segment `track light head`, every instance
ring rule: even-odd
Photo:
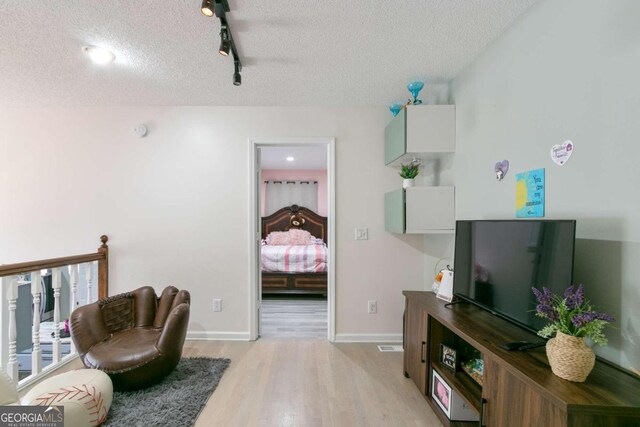
[[[223,40],[221,43],[219,50],[220,55],[227,56],[228,56],[230,48],[230,44],[228,41]]]
[[[238,62],[235,62],[235,71],[233,77],[233,84],[236,86],[240,86],[241,84],[241,78],[240,71],[240,67]]]
[[[221,45],[220,43],[219,53],[224,56],[228,56],[229,55],[230,47],[231,44],[229,34],[226,28],[227,27],[223,27],[220,33],[221,39]]]
[[[212,3],[213,0],[203,0],[202,3],[201,10],[202,14],[208,17],[213,17],[215,14],[214,10],[214,6]]]

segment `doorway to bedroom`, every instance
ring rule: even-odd
[[[252,187],[256,208],[252,220],[257,236],[253,250],[254,258],[255,305],[252,309],[257,324],[254,338],[280,338],[333,339],[333,306],[334,296],[332,254],[333,241],[331,237],[333,230],[333,182],[332,139],[264,141],[253,144],[255,175],[255,183]]]

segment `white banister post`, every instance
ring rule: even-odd
[[[61,358],[60,324],[60,301],[61,275],[61,268],[54,268],[52,272],[52,285],[54,296],[54,339],[52,351],[53,361],[54,364],[59,362]]]
[[[68,265],[70,275],[71,297],[71,305],[70,314],[74,311],[78,303],[77,300],[77,287],[79,272],[79,265],[78,264],[74,265]],[[70,348],[71,353],[75,353],[75,347],[72,339],[71,341]]]
[[[90,262],[85,264],[86,282],[87,282],[86,287],[87,293],[86,300],[86,304],[90,304],[93,301],[91,293],[92,295],[93,268],[93,264],[94,263]]]
[[[17,337],[15,312],[16,310],[16,303],[18,296],[18,292],[17,277],[13,276],[4,278],[7,287],[6,291],[9,311],[8,331],[9,349],[8,361],[6,369],[7,374],[17,383],[19,379],[18,372],[18,364],[16,350],[16,341]]]
[[[7,367],[9,351],[8,349],[9,339],[8,335],[9,331],[8,325],[9,323],[9,313],[7,291],[9,280],[12,276],[0,277],[0,352],[0,367],[3,369]]]
[[[32,369],[31,374],[34,375],[41,372],[41,357],[40,334],[40,317],[41,295],[41,271],[36,271],[31,273],[31,293],[33,297],[33,323],[32,328],[33,334],[32,343],[33,341],[32,356]]]
[[[79,272],[79,265],[68,265],[70,275],[71,295],[71,312],[75,309],[78,303],[77,296],[77,288]]]

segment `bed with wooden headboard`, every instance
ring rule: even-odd
[[[262,271],[262,294],[295,294],[308,293],[327,295],[327,272],[301,273],[279,272],[268,272]],[[292,205],[283,208],[268,216],[262,217],[261,222],[261,235],[264,240],[272,231],[285,231],[289,228],[292,215],[297,215],[305,220],[301,228],[309,232],[312,236],[322,239],[327,245],[327,218],[319,215],[307,208],[296,205]]]

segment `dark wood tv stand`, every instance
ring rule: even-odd
[[[529,426],[533,427],[578,426],[640,426],[640,379],[599,360],[585,383],[573,383],[555,376],[550,369],[544,347],[525,351],[508,351],[500,347],[502,343],[520,341],[535,342],[541,340],[536,335],[471,304],[459,304],[446,308],[443,301],[436,299],[434,294],[429,292],[404,291],[406,302],[404,332],[404,374],[414,381],[421,393],[445,426]],[[449,345],[454,340],[462,340],[483,354],[484,372],[482,387],[464,372],[447,369],[440,361],[440,342]],[[481,415],[480,422],[450,421],[431,396],[431,377],[434,369],[463,399]]]

